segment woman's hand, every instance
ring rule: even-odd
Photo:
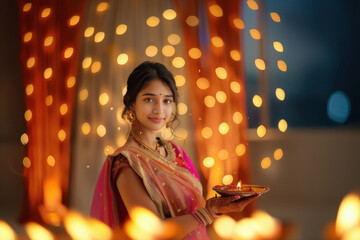
[[[245,207],[259,196],[259,194],[255,195],[244,198],[240,198],[240,196],[217,197],[211,198],[206,201],[206,208],[216,215],[220,215],[224,213],[235,212],[239,212],[243,211]]]

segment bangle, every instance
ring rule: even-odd
[[[193,215],[202,226],[205,226],[203,222],[195,213],[195,212],[190,213]]]
[[[214,218],[210,212],[207,208],[199,208],[192,213],[196,219],[200,222],[200,220],[203,226],[207,226],[214,222]]]

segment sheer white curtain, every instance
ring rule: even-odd
[[[191,114],[187,98],[185,69],[186,65],[179,68],[173,67],[173,60],[177,57],[185,58],[182,33],[178,20],[178,16],[170,20],[163,16],[164,11],[168,9],[175,10],[172,1],[164,0],[121,0],[105,1],[89,1],[84,28],[82,56],[82,66],[80,71],[73,136],[70,192],[70,207],[87,214],[90,208],[92,196],[99,172],[106,157],[105,153],[111,153],[123,144],[129,132],[129,125],[121,119],[123,91],[128,76],[134,67],[145,60],[161,62],[169,68],[176,77],[180,96],[180,123],[175,134],[181,138],[175,138],[187,151],[191,157],[195,155],[192,148],[193,144],[191,126]],[[146,23],[150,16],[155,16],[160,20],[157,26],[151,27]],[[154,51],[157,47],[157,54],[153,56],[146,55],[146,49]],[[168,135],[165,131],[162,136],[167,137]],[[176,50],[172,56],[171,50]]]

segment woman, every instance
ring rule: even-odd
[[[217,216],[227,212],[242,211],[256,196],[243,199],[236,197],[216,197],[205,201],[202,195],[202,187],[197,173],[190,159],[181,147],[170,141],[166,141],[156,137],[156,133],[165,125],[170,128],[172,122],[177,118],[176,107],[178,100],[178,94],[173,76],[161,63],[144,62],[134,69],[127,80],[127,92],[123,100],[125,106],[122,117],[131,122],[132,126],[128,139],[124,146],[120,148],[107,158],[102,170],[95,191],[91,211],[91,215],[107,223],[110,227],[115,228],[122,225],[128,217],[128,212],[137,207],[142,207],[151,211],[165,222],[175,223],[181,227],[181,237],[185,239],[208,239],[205,227],[211,224]]]

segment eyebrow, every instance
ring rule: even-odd
[[[156,94],[150,93],[146,93],[141,96],[158,96]],[[173,97],[173,95],[165,95],[165,97]]]

